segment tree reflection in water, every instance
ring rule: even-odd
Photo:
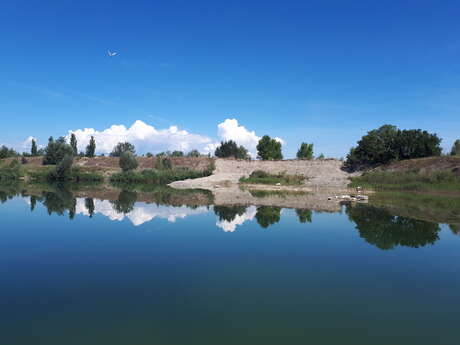
[[[258,224],[263,228],[267,228],[267,227],[280,221],[281,213],[281,207],[269,206],[260,206],[257,208],[256,219]]]
[[[460,224],[450,224],[449,227],[453,234],[458,235],[460,235]]]
[[[365,239],[368,243],[372,244],[383,250],[393,249],[397,246],[405,246],[414,248],[418,248],[430,244],[434,244],[439,238],[438,233],[440,230],[439,224],[435,223],[392,215],[391,213],[384,209],[362,204],[356,205],[347,205],[346,212],[349,219],[355,223],[361,237]]]
[[[117,213],[126,214],[130,213],[134,210],[134,206],[137,199],[137,193],[134,191],[122,190],[118,196],[118,200],[115,201],[111,201],[113,208]]]
[[[236,216],[240,216],[244,215],[248,207],[244,206],[214,206],[214,212],[221,222],[222,221],[232,222],[236,217]]]
[[[308,209],[296,209],[296,213],[298,217],[300,223],[311,223],[312,221],[312,210]]]
[[[88,212],[89,216],[89,218],[92,218],[94,214],[95,208],[94,199],[92,198],[85,198],[85,206]]]
[[[68,210],[69,214],[69,218],[72,219],[75,217],[76,207],[76,199],[73,195],[68,189],[63,188],[59,188],[52,192],[43,192],[43,204],[47,209],[49,216],[53,213],[60,215],[62,215]]]

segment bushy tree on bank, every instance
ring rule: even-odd
[[[74,152],[71,146],[67,144],[64,137],[61,137],[55,141],[52,136],[51,138],[50,136],[47,147],[45,149],[45,154],[43,160],[43,165],[52,165],[60,163],[65,155],[73,156]]]
[[[78,155],[77,141],[76,137],[74,133],[72,133],[70,139],[70,146],[71,146],[73,151],[73,155],[76,156]]]
[[[129,151],[126,151],[121,154],[119,161],[119,165],[123,172],[127,172],[133,170],[134,170],[138,167],[138,163],[133,153]]]
[[[9,148],[4,145],[3,144],[0,148],[0,159],[14,157],[18,156],[18,153],[13,149]]]
[[[128,142],[123,142],[125,143],[119,142],[114,148],[110,154],[110,156],[115,157],[120,157],[123,153],[128,152],[132,153],[135,157],[136,151],[134,145]]]
[[[259,141],[257,146],[258,158],[265,160],[279,160],[283,159],[281,148],[281,142],[271,138],[267,135],[264,135]]]
[[[313,143],[310,144],[303,142],[300,147],[297,153],[297,158],[300,159],[310,160],[313,159]]]
[[[92,158],[95,156],[96,144],[95,140],[93,136],[91,136],[90,141],[86,148],[86,151],[85,156],[91,158]]]
[[[242,146],[238,146],[236,142],[232,140],[228,140],[230,141],[222,141],[220,146],[216,148],[215,152],[215,156],[221,158],[230,158],[232,157],[238,159],[248,159],[249,157],[247,149]]]
[[[352,148],[346,159],[345,166],[352,171],[388,163],[392,161],[433,156],[439,156],[442,151],[440,145],[441,139],[435,134],[431,134],[425,131],[419,129],[405,130],[399,130],[396,126],[388,125],[384,125],[377,129],[370,131],[358,141],[358,145]]]
[[[451,151],[451,155],[460,155],[460,140],[456,140],[453,145]]]

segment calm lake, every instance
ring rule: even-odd
[[[186,344],[208,345],[393,344],[460,344],[460,223],[448,223],[460,214],[458,209],[450,211],[448,220],[424,218],[412,211],[364,204],[345,204],[338,206],[338,213],[270,206],[213,206],[208,196],[172,195],[165,191],[158,192],[152,200],[142,200],[137,192],[124,190],[115,199],[105,195],[98,198],[80,197],[66,189],[30,192],[0,191],[0,292],[1,306],[0,343],[6,345],[137,344],[181,345]]]

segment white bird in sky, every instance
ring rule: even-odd
[[[108,54],[108,56],[112,57],[118,54],[115,52],[111,52],[109,49]]]

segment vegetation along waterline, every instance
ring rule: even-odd
[[[430,158],[444,160],[448,157],[455,162],[459,156],[459,141],[455,142],[448,156],[443,156],[440,145],[441,139],[435,134],[418,129],[402,130],[390,125],[385,125],[370,131],[361,138],[343,162],[342,169],[353,174],[347,175],[326,168],[321,171],[310,168],[317,162],[327,161],[322,154],[315,157],[313,143],[302,142],[297,152],[296,161],[312,162],[294,169],[290,168],[292,160],[283,161],[282,142],[267,135],[263,136],[257,144],[257,157],[259,162],[267,162],[262,167],[244,171],[235,179],[241,184],[254,184],[272,186],[300,186],[327,187],[330,183],[335,188],[346,187],[341,181],[352,180],[350,187],[360,186],[377,190],[459,190],[458,173],[460,163],[446,168],[441,164],[438,169],[428,169],[417,167],[410,169],[400,169],[396,164]],[[227,164],[226,171],[215,172],[215,159],[202,154],[196,149],[186,153],[182,151],[162,152],[156,154],[148,153],[141,156],[136,152],[136,147],[128,142],[120,142],[114,146],[108,157],[101,153],[96,158],[97,146],[96,138],[92,137],[84,150],[78,151],[78,143],[75,134],[71,132],[68,143],[64,136],[57,139],[50,137],[46,147],[39,149],[36,141],[32,140],[30,153],[19,154],[13,150],[6,147],[0,149],[0,165],[0,180],[22,179],[36,181],[87,183],[109,181],[117,183],[167,184],[177,181],[199,179],[202,187],[210,187],[217,181],[219,186],[230,186],[226,178],[233,179],[244,164],[238,162]],[[217,158],[251,161],[253,157],[245,147],[232,140],[220,142],[214,153]],[[204,179],[216,173],[221,175],[208,180]],[[279,162],[275,168],[270,162]]]

